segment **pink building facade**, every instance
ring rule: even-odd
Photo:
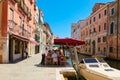
[[[107,5],[108,7],[109,3],[108,4],[96,3],[94,7],[93,8],[92,14],[86,19],[86,26],[84,26],[81,30],[81,34],[82,40],[85,40],[86,41],[86,45],[83,46],[83,48],[84,50],[85,48],[84,53],[89,54],[104,53],[105,55],[107,51],[106,50],[107,46],[106,45],[107,41],[104,39],[108,38],[105,36],[107,36],[107,32],[108,16],[108,10]]]
[[[1,30],[0,37],[0,62],[3,63],[11,62],[15,61],[19,59],[22,59],[26,57],[25,50],[26,46],[28,48],[28,52],[30,56],[31,55],[35,53],[35,47],[36,43],[34,39],[35,35],[34,33],[35,27],[34,20],[36,9],[36,1],[34,0],[2,0],[0,3],[1,8],[0,15],[0,32]]]
[[[106,3],[107,4],[101,3],[96,3],[94,7],[93,8],[92,13],[86,20],[86,24],[83,28],[82,26],[80,33],[81,31],[81,39],[87,42],[86,43],[86,44],[81,47],[81,52],[85,54],[93,55],[97,53],[103,54],[110,58],[116,59],[120,59],[120,30],[120,14],[119,16],[120,12],[120,2],[117,2],[120,0],[115,0],[117,1]]]

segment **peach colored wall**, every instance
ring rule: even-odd
[[[91,40],[91,43],[90,41],[91,44],[88,44],[84,45],[84,49],[83,47],[85,53],[85,48],[86,50],[87,48],[87,52],[86,53],[91,54],[89,50],[90,47],[90,45],[92,49],[92,44],[91,46],[93,40],[95,40],[96,44],[95,47],[96,47],[96,51],[94,52],[98,53],[98,47],[102,47],[101,48],[102,51],[103,47],[106,47],[106,43],[102,43],[104,42],[99,43],[98,45],[97,41],[98,42],[97,40],[99,36],[101,38],[101,42],[103,37],[104,36],[108,35],[107,34],[107,30],[104,30],[104,23],[107,23],[108,18],[107,14],[105,17],[104,13],[105,12],[103,11],[108,9],[107,5],[102,5],[100,9],[90,15],[86,20],[86,26],[82,28],[81,29],[81,36],[83,40],[87,41]],[[98,31],[99,29],[98,25],[99,26],[100,24],[101,28],[100,32]],[[99,16],[97,15],[101,14],[101,18],[99,20]],[[95,28],[96,32],[93,32],[93,28]],[[94,16],[95,18],[95,23],[93,20]],[[91,23],[90,25],[90,21],[91,19]],[[91,33],[90,31],[91,29]]]
[[[109,57],[111,57],[111,58],[117,58],[117,36],[116,36],[116,32],[117,32],[117,18],[119,17],[117,16],[117,3],[116,2],[112,4],[109,6],[109,12],[111,10],[111,8],[114,8],[115,9],[115,12],[114,15],[111,16],[111,14],[109,18],[109,27],[108,28],[109,30],[110,31],[110,24],[111,22],[114,22],[114,34],[110,34],[108,35],[108,47],[113,47],[113,52],[111,53],[108,51],[109,52],[108,55]],[[120,44],[119,43],[120,41],[118,41],[118,46],[120,46]],[[120,59],[120,55],[118,55]],[[109,34],[110,32],[108,32]],[[119,25],[120,25],[120,24]],[[108,50],[109,50],[109,49]]]
[[[23,21],[24,19],[24,27],[26,31],[30,32],[31,33],[31,37],[34,38],[34,34],[33,30],[35,29],[34,21],[35,13],[34,7],[34,3],[32,3],[31,5],[30,0],[24,0],[25,2],[25,3],[30,10],[31,8],[32,18],[32,19],[28,21],[27,16],[28,15],[22,14],[21,13],[18,9],[19,7],[18,8],[18,3],[17,3],[14,5],[9,2],[8,11],[10,12],[9,8],[10,9],[11,7],[14,11],[14,19],[15,23],[17,23],[16,27],[15,28],[15,33],[18,34],[19,34],[20,30],[19,16],[20,17],[21,17]],[[11,16],[8,12],[9,17],[8,15],[8,20],[9,20]],[[30,27],[28,27],[29,24]],[[28,37],[27,35],[26,37]],[[28,30],[29,30],[30,31],[28,31]]]
[[[1,35],[1,27],[2,21],[1,23],[2,15],[2,2],[0,2],[0,37]]]

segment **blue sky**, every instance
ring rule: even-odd
[[[80,20],[85,19],[89,16],[92,11],[92,7],[93,7],[95,3],[104,3],[113,1],[115,0],[37,0],[37,4],[38,8],[42,10],[44,14],[44,21],[49,23],[51,29],[53,33],[53,34],[57,35],[62,38],[66,37],[70,37],[71,35],[71,24],[74,23],[75,23]]]

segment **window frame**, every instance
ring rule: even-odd
[[[113,6],[110,10],[110,14],[111,16],[114,15],[115,11],[115,8]]]
[[[115,25],[114,22],[112,22],[111,21],[110,26],[110,34],[114,34],[114,29]],[[112,24],[112,23],[113,23],[113,27]]]

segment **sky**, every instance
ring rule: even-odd
[[[37,4],[38,8],[42,10],[44,15],[44,22],[50,23],[49,24],[53,34],[59,36],[61,38],[67,37],[71,37],[71,25],[72,23],[76,23],[80,20],[86,19],[91,14],[92,10],[92,8],[95,4],[96,3],[105,3],[110,2],[115,0],[37,0]]]

